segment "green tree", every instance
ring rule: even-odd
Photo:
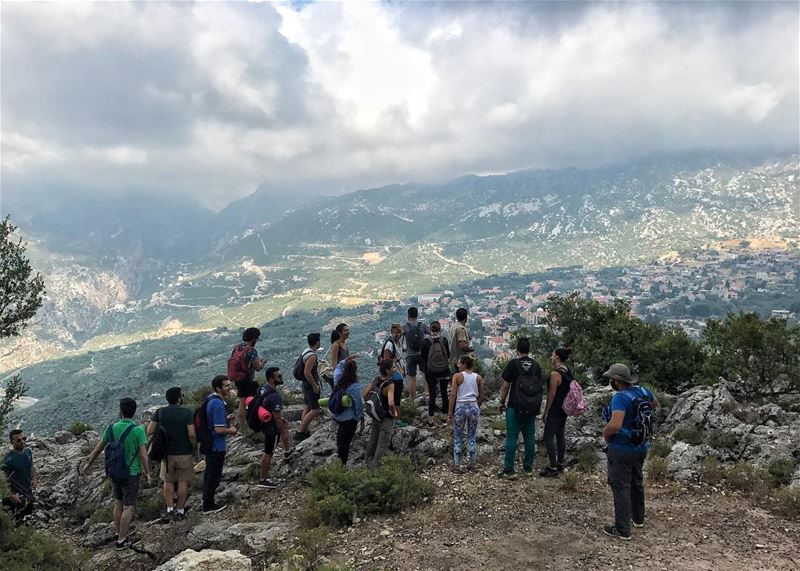
[[[29,259],[25,256],[26,246],[19,237],[16,241],[11,237],[17,228],[12,224],[8,215],[0,224],[0,338],[17,336],[34,315],[42,303],[45,291],[44,280],[38,272],[34,274]]]

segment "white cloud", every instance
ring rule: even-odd
[[[595,164],[655,151],[754,145],[796,150],[798,142],[798,7],[794,4],[593,4],[579,9],[552,4],[316,3],[297,10],[287,4],[204,3],[2,3],[2,170],[14,175],[4,189],[13,192],[39,183],[150,190],[191,194],[219,206],[264,182],[300,190],[353,188],[405,180],[450,177],[468,171],[495,172],[519,168]]]

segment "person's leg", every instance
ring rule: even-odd
[[[225,452],[210,452],[206,457],[206,466],[204,476],[203,499],[203,509],[211,509],[215,504],[215,494],[221,480],[222,471],[224,463]]]
[[[308,412],[302,417],[301,424],[298,430],[298,434],[304,435],[309,433],[309,427],[312,421],[319,416],[320,412],[319,401],[319,396],[307,382],[302,382],[302,389],[306,408],[308,408]]]
[[[469,460],[470,466],[475,466],[477,459],[477,432],[480,416],[480,410],[476,402],[469,406],[467,421],[467,427],[468,433],[467,438],[467,442],[469,454]]]
[[[184,510],[188,496],[189,481],[178,481],[177,492],[178,498],[176,508],[179,510]]]
[[[546,416],[543,437],[543,442],[547,452],[550,468],[555,470],[557,466],[557,454],[555,442],[558,420],[552,411]]]
[[[416,397],[416,384],[417,366],[416,361],[411,355],[406,358],[406,375],[405,379],[408,389],[409,398],[413,401]]]
[[[519,432],[518,416],[513,408],[506,409],[506,436],[505,443],[504,466],[504,471],[513,473]]]
[[[389,450],[394,424],[394,418],[388,417],[382,420],[379,427],[379,434],[375,454],[372,460],[372,468],[377,469],[380,463],[382,456]]]
[[[118,537],[120,541],[124,539],[128,536],[129,530],[133,519],[135,507],[133,506],[124,506],[121,516],[120,520]]]
[[[277,434],[265,434],[264,450],[261,458],[260,471],[260,479],[263,480],[269,477],[274,450],[277,444]]]
[[[376,451],[380,429],[380,424],[373,419],[370,424],[370,433],[365,452],[365,461],[370,467]]]
[[[137,476],[131,476],[128,480],[122,487],[123,494],[122,503],[122,511],[119,522],[118,540],[122,540],[127,537],[134,514],[135,506],[138,498],[140,477],[138,474]]]
[[[567,415],[563,413],[559,415],[560,419],[556,429],[555,435],[557,444],[557,469],[563,469],[565,461],[566,442],[565,439],[565,430],[567,419]],[[551,464],[552,466],[552,459]]]
[[[428,419],[429,423],[433,422],[435,418],[436,408],[436,401],[437,391],[436,380],[426,375],[426,382],[428,401]]]
[[[357,427],[357,421],[354,419],[349,420],[338,423],[337,432],[337,455],[343,465],[346,465],[348,460],[350,446]]]
[[[170,510],[174,508],[174,502],[175,490],[174,483],[170,481],[165,481],[163,484],[163,493],[166,507]]]
[[[453,422],[453,447],[454,465],[458,468],[461,464],[461,460],[463,441],[463,434],[467,418],[467,407],[462,404],[456,404]]]
[[[524,449],[523,470],[532,470],[535,457],[535,415],[526,415],[522,417],[521,423],[521,429],[524,441]]]
[[[268,478],[271,467],[272,457],[274,455],[263,453],[262,456],[260,466],[260,479],[264,479]]]
[[[310,410],[308,406],[304,406],[302,411],[301,414],[301,424]]]
[[[115,502],[113,514],[114,522],[114,528],[117,535],[118,539],[122,537],[120,534],[120,526],[123,510],[123,504],[121,499],[117,499]]]
[[[448,377],[444,376],[439,379],[439,388],[441,393],[442,403],[442,412],[446,415],[449,410],[449,401],[448,388],[450,380]]]
[[[632,460],[631,473],[631,495],[632,521],[637,524],[643,524],[645,519],[645,494],[643,482],[643,468],[646,458],[646,453],[636,454]]]
[[[631,515],[631,469],[629,464],[626,460],[626,455],[617,451],[613,448],[609,448],[607,452],[608,464],[608,481],[612,491],[615,516],[615,526],[617,530],[621,535],[626,536],[630,535]]]

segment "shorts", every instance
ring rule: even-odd
[[[119,482],[112,480],[112,484],[114,497],[117,501],[121,501],[124,506],[135,506],[138,498],[140,482],[140,474],[132,475],[124,482]]]
[[[405,360],[406,362],[406,368],[407,376],[416,377],[419,369],[420,372],[424,372],[424,363],[421,355],[408,355]]]
[[[161,479],[166,482],[187,482],[192,480],[194,475],[194,462],[191,454],[186,455],[168,455],[166,461],[161,462]]]
[[[270,434],[265,433],[264,448],[264,454],[272,455],[275,449],[277,443],[277,439],[278,435],[276,433]]]
[[[316,393],[308,382],[303,382],[302,387],[303,397],[305,406],[312,410],[316,410],[320,409],[319,402],[320,395]]]
[[[240,398],[244,398],[252,396],[256,396],[259,386],[257,382],[253,381],[242,381],[238,382],[234,382],[237,390],[237,396]]]

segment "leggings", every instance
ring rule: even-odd
[[[472,465],[476,462],[477,454],[477,448],[476,435],[480,414],[480,410],[476,402],[469,402],[467,403],[457,403],[455,408],[454,419],[454,462],[456,466],[460,465],[461,461],[463,441],[463,433],[465,426],[467,429],[467,446],[469,454],[469,460]]]
[[[442,400],[442,412],[449,410],[448,386],[451,378],[449,371],[441,372],[435,372],[431,371],[426,373],[425,378],[429,390],[428,409],[428,414],[431,418],[436,412],[436,405],[437,391],[441,392]]]
[[[555,468],[560,465],[564,466],[565,458],[565,435],[564,435],[567,416],[563,411],[551,409],[545,421],[543,440],[548,454],[549,464],[551,468]]]

